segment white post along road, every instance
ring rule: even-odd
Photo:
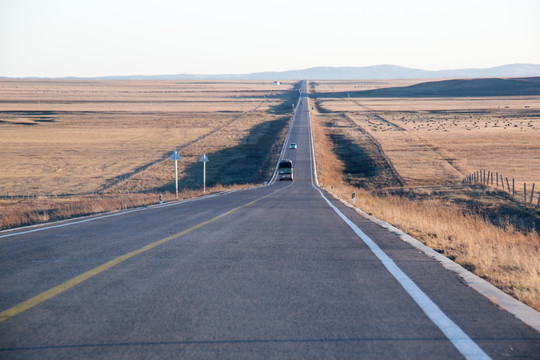
[[[538,358],[540,351],[540,333],[467,286],[457,275],[400,239],[398,235],[363,217],[316,186],[307,93],[305,82],[280,157],[291,159],[295,167],[294,182],[277,182],[275,174],[268,186],[213,196],[47,226],[0,233],[0,358],[50,357],[54,358],[289,359],[437,359]],[[298,143],[298,149],[289,149],[289,143]]]

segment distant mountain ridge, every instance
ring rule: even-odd
[[[321,80],[380,80],[395,79],[464,78],[519,77],[523,77],[540,76],[540,65],[528,64],[513,64],[484,69],[469,69],[447,70],[432,71],[416,69],[393,65],[380,65],[364,67],[318,67],[301,70],[296,70],[280,72],[268,72],[245,75],[247,78],[257,80],[271,79],[294,80],[300,79]]]
[[[439,79],[464,78],[524,77],[540,76],[540,65],[530,64],[511,64],[483,69],[476,68],[466,69],[430,71],[393,65],[379,65],[363,67],[315,67],[306,69],[275,72],[261,72],[246,74],[183,74],[161,75],[139,75],[92,77],[66,77],[54,79],[78,79],[101,80],[306,80],[377,80],[400,79]],[[26,79],[41,79],[35,77]]]
[[[471,97],[514,96],[536,96],[540,95],[540,77],[527,77],[525,78],[489,78],[457,79],[423,82],[409,86],[397,87],[389,87],[370,90],[326,93],[317,93],[317,97],[321,98],[328,97],[372,97],[390,98],[393,97]]]

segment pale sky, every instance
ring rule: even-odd
[[[0,0],[0,76],[17,77],[40,77],[181,74],[226,74],[292,70],[321,66],[364,66],[388,64],[431,70],[470,68],[484,68],[515,63],[540,63],[540,0],[411,0],[407,1],[389,0],[298,0],[179,0]]]

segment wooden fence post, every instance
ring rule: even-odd
[[[530,203],[532,203],[533,199],[535,185],[533,182],[532,186],[530,198]]]
[[[508,192],[510,192],[510,188],[508,179],[506,176],[506,180],[507,188]]]
[[[525,203],[527,199],[526,192],[527,194],[526,187],[526,183],[524,183],[524,201]]]
[[[512,186],[512,196],[515,197],[515,178],[513,178],[512,181],[513,185]]]
[[[498,172],[496,172],[496,186],[498,189],[499,183]]]

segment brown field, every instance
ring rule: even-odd
[[[362,89],[410,85],[414,82],[323,82],[311,83],[314,134],[319,182],[349,202],[352,191],[358,194],[356,205],[373,215],[395,225],[535,308],[540,310],[540,212],[536,208],[540,184],[540,97],[446,98],[360,98],[344,95]],[[465,186],[460,183],[467,175],[480,169],[496,172],[516,181],[516,198],[495,187]],[[533,182],[536,186],[533,204],[523,202],[523,185],[526,181],[529,194]]]
[[[15,220],[5,223],[7,218],[14,219],[19,215],[8,215],[18,209],[17,214],[28,212],[34,204],[47,203],[39,208],[39,218],[49,219],[67,217],[66,207],[83,207],[74,214],[85,214],[114,208],[110,197],[113,193],[119,201],[118,208],[155,201],[159,192],[167,195],[174,190],[174,162],[167,159],[175,147],[184,159],[178,163],[180,187],[185,193],[202,189],[202,165],[197,162],[204,152],[209,158],[207,185],[218,190],[237,184],[261,183],[269,178],[272,170],[273,154],[277,159],[278,152],[273,152],[289,119],[297,94],[293,82],[275,86],[268,82],[193,82],[171,81],[119,81],[1,80],[0,85],[0,155],[2,162],[0,177],[0,210],[2,214],[2,228],[33,222],[28,219],[19,224]],[[97,194],[101,199],[88,202],[93,206],[80,206],[85,198]],[[65,195],[80,197],[66,200]]]
[[[370,80],[359,81],[355,80],[323,81],[310,81],[310,91],[319,93],[351,93],[355,91],[371,90],[376,89],[399,86],[409,86],[418,83],[418,80],[403,79],[403,80]]]
[[[209,192],[261,183],[270,178],[291,113],[291,104],[297,100],[296,84],[286,83],[278,87],[260,82],[98,81],[0,81],[0,132],[2,167],[0,174],[0,229],[155,203],[161,193],[166,201],[174,199],[174,166],[168,158],[173,148],[179,149],[183,159],[179,164],[181,199],[202,194],[202,166],[197,160],[205,152],[210,159],[207,173]],[[344,98],[343,93],[376,88],[412,85],[414,81],[349,82],[311,82],[314,136],[319,179],[323,186],[349,201],[352,190],[358,193],[356,205],[371,214],[395,225],[531,306],[540,309],[540,263],[539,212],[530,204],[523,204],[520,185],[515,199],[494,187],[462,186],[460,180],[477,169],[487,169],[516,179],[516,183],[540,184],[540,97],[472,98]],[[328,96],[333,92],[342,93],[340,97]]]
[[[452,182],[457,184],[467,175],[479,169],[485,169],[502,174],[516,180],[516,190],[522,197],[523,183],[540,185],[540,96],[530,97],[482,98],[377,98],[321,99],[316,102],[321,115],[332,118],[343,116],[339,121],[348,123],[351,128],[356,130],[359,126],[366,130],[379,141],[398,172],[410,186],[429,186]],[[342,92],[352,91],[357,81],[334,86]],[[393,82],[383,81],[381,85],[390,86]],[[320,86],[315,86],[311,89],[318,92]],[[327,86],[323,83],[320,88],[327,90]],[[412,164],[410,159],[416,159]]]

